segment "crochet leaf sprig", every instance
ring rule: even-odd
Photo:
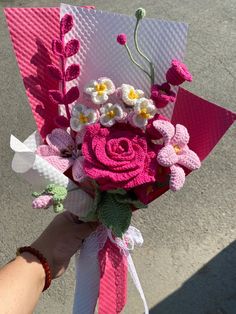
[[[100,197],[97,198],[98,202],[97,206],[98,210],[98,217],[99,221],[105,225],[106,227],[111,229],[115,236],[120,237],[123,235],[130,225],[131,221],[132,213],[132,205],[136,208],[143,208],[148,207],[138,200],[137,201],[137,197],[122,189],[117,189],[111,190],[105,192],[101,192]]]
[[[64,187],[54,184],[48,184],[44,191],[40,192],[36,192],[32,193],[32,196],[36,198],[35,199],[32,204],[32,207],[42,209],[42,208],[46,209],[50,207],[51,206],[53,206],[54,212],[58,213],[64,210],[64,208],[63,203],[67,196],[67,189]]]
[[[52,101],[55,105],[64,104],[66,112],[66,117],[61,115],[55,118],[55,122],[58,127],[65,128],[69,126],[70,122],[70,114],[69,105],[75,101],[79,98],[79,90],[77,86],[72,86],[67,92],[66,87],[66,82],[76,79],[80,73],[80,64],[72,64],[66,68],[66,59],[71,57],[78,52],[80,47],[80,43],[78,39],[73,39],[65,43],[64,40],[65,35],[72,29],[73,25],[73,15],[67,14],[61,19],[60,26],[60,39],[52,39],[52,50],[54,54],[60,58],[61,68],[60,69],[54,65],[48,65],[47,67],[49,75],[60,84],[60,90],[49,90],[49,96]]]

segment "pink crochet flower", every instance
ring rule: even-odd
[[[164,141],[164,146],[159,152],[157,158],[158,163],[162,166],[166,167],[170,167],[171,172],[169,185],[171,190],[176,191],[180,189],[183,185],[185,181],[185,173],[181,165],[190,170],[194,170],[199,168],[201,164],[200,160],[196,153],[189,149],[188,145],[189,139],[189,134],[186,128],[183,125],[177,124],[175,128],[170,122],[162,120],[156,120],[152,125],[162,134]]]
[[[154,102],[157,108],[162,108],[166,106],[169,102],[175,102],[176,98],[176,94],[171,90],[171,86],[167,83],[165,83],[161,85],[156,84],[151,87],[151,98]]]
[[[99,123],[87,127],[82,147],[82,151],[84,158],[84,170],[87,176],[93,179],[98,183],[101,190],[105,190],[119,188],[128,189],[146,183],[155,181],[155,172],[157,165],[155,155],[156,154],[149,149],[145,135],[142,131],[125,124],[108,128],[102,128]]]
[[[52,204],[53,206],[53,199],[51,195],[43,195],[39,196],[33,200],[32,204],[32,208],[37,209],[46,209],[50,207]]]
[[[150,119],[147,126],[146,127],[146,132],[151,139],[154,140],[158,140],[162,138],[162,134],[159,132],[157,130],[153,125],[153,122],[157,120],[161,120],[170,121],[168,118],[160,114],[157,114],[153,117],[155,118]]]
[[[192,76],[187,67],[185,64],[178,60],[174,59],[175,60],[172,60],[171,66],[168,70],[166,74],[166,81],[172,85],[176,86],[181,84],[185,81],[187,81],[191,82],[192,80]]]
[[[72,166],[72,173],[74,180],[79,182],[84,179],[84,175],[83,170],[81,173],[81,169],[83,169],[83,158],[80,154],[79,146],[82,142],[82,133],[78,133],[75,140],[63,129],[55,128],[52,133],[47,135],[46,139],[47,145],[41,145],[37,148],[36,153],[41,156],[57,169],[62,172],[64,172]]]

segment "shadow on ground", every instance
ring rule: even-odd
[[[236,314],[236,240],[227,247],[205,265],[199,271],[183,284],[181,288],[180,288],[150,310],[150,314]]]

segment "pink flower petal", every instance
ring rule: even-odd
[[[32,204],[32,208],[37,209],[46,209],[50,207],[53,203],[53,199],[51,195],[42,195],[38,197],[33,200]]]
[[[36,151],[36,155],[37,154],[41,156],[59,156],[59,152],[52,147],[51,147],[47,145],[42,145],[38,146],[38,147]]]
[[[48,162],[54,167],[60,171],[60,172],[64,172],[71,167],[74,161],[72,158],[63,158],[59,156],[42,156],[42,158],[43,158]]]
[[[166,144],[169,144],[170,140],[171,140],[175,133],[175,129],[173,125],[168,121],[162,120],[157,120],[153,122],[153,124],[154,128],[163,136],[165,145]]]
[[[183,147],[187,145],[189,141],[189,134],[187,128],[180,124],[177,124],[175,134],[171,141],[171,143],[177,145],[181,147]]]
[[[181,189],[183,187],[185,180],[185,174],[184,170],[180,167],[176,165],[174,165],[170,167],[171,173],[169,185],[171,190],[173,191],[177,191]]]
[[[76,145],[79,145],[83,143],[84,137],[86,132],[86,128],[87,127],[83,128],[78,132],[77,132],[75,140]]]
[[[82,157],[77,158],[74,163],[72,169],[72,171],[73,179],[78,182],[82,182],[86,177],[86,175],[84,171],[84,157],[80,156]]]
[[[57,128],[53,130],[52,133],[47,135],[46,140],[49,146],[60,152],[66,149],[68,149],[68,147],[74,147],[74,142],[70,135],[64,130],[62,129]]]
[[[186,149],[184,153],[179,155],[179,157],[178,164],[179,164],[187,168],[187,169],[194,170],[200,168],[201,164],[201,162],[199,158],[195,152],[189,149]]]
[[[158,154],[157,159],[158,163],[162,166],[167,167],[169,167],[177,163],[179,158],[178,157],[173,146],[172,145],[168,145],[164,147],[163,147]]]

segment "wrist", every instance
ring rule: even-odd
[[[44,291],[43,290],[45,284],[45,280],[46,274],[45,276],[45,271],[42,264],[37,257],[32,254],[29,252],[22,252],[21,254],[17,256],[15,261],[23,268],[26,270],[27,270],[28,275],[33,277],[32,278],[34,279],[37,286],[40,291]]]

